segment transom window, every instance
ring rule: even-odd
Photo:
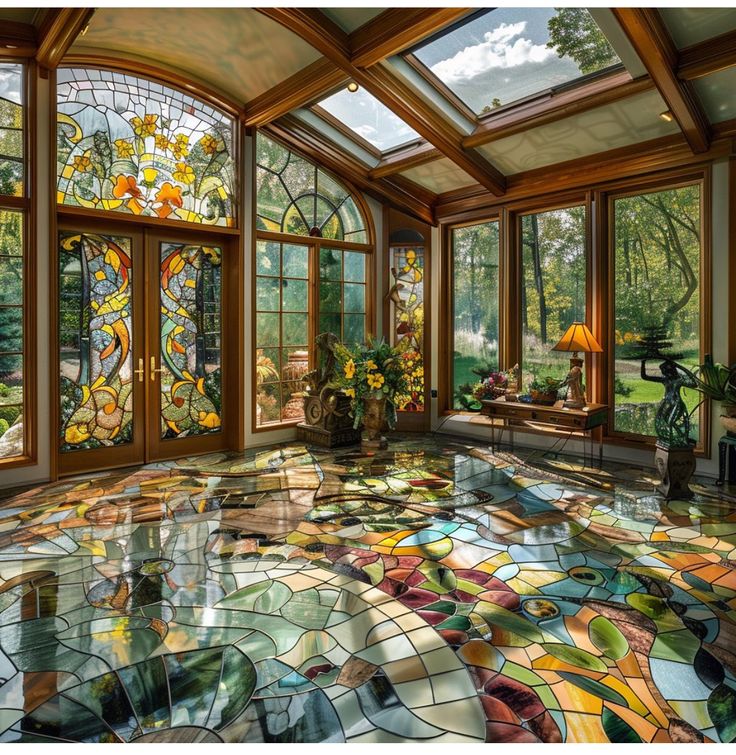
[[[162,84],[115,71],[67,68],[59,70],[57,76],[57,203],[64,205],[227,227],[235,226],[235,172],[233,156],[233,120],[209,105]]]
[[[464,22],[414,49],[413,54],[444,85],[477,114],[485,114],[499,107],[562,85],[620,63],[619,58],[587,10],[580,8],[497,8],[472,15]]]

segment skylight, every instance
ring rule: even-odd
[[[576,8],[497,8],[477,15],[467,22],[415,49],[413,55],[477,114],[481,114],[620,63],[618,57],[586,9]]]
[[[381,152],[393,149],[398,146],[421,138],[417,133],[374,97],[361,88],[353,93],[343,89],[318,103],[318,105]]]

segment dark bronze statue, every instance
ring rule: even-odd
[[[329,447],[354,444],[360,441],[360,432],[353,428],[353,421],[350,415],[351,402],[349,397],[330,385],[335,379],[336,358],[333,347],[339,342],[339,338],[331,333],[326,332],[317,336],[316,341],[318,356],[317,363],[318,367],[304,375],[303,380],[306,386],[304,397],[304,409],[305,421],[297,425],[297,436],[301,440]]]
[[[659,366],[661,376],[651,375],[646,373],[647,359],[641,361],[641,378],[647,381],[660,383],[664,385],[665,395],[659,406],[655,419],[655,428],[658,440],[670,448],[688,448],[693,442],[690,437],[690,414],[683,400],[680,392],[682,388],[695,388],[697,384],[693,374],[673,360],[665,359]]]

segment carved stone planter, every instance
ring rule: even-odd
[[[696,464],[693,451],[695,446],[671,448],[665,444],[657,442],[656,446],[655,465],[662,481],[655,487],[666,499],[691,499],[694,494],[690,489],[688,483],[695,470]]]

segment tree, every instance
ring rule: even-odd
[[[586,8],[556,8],[556,14],[548,21],[549,40],[547,47],[555,49],[559,57],[570,57],[576,62],[583,74],[591,73],[620,62],[618,57]]]

